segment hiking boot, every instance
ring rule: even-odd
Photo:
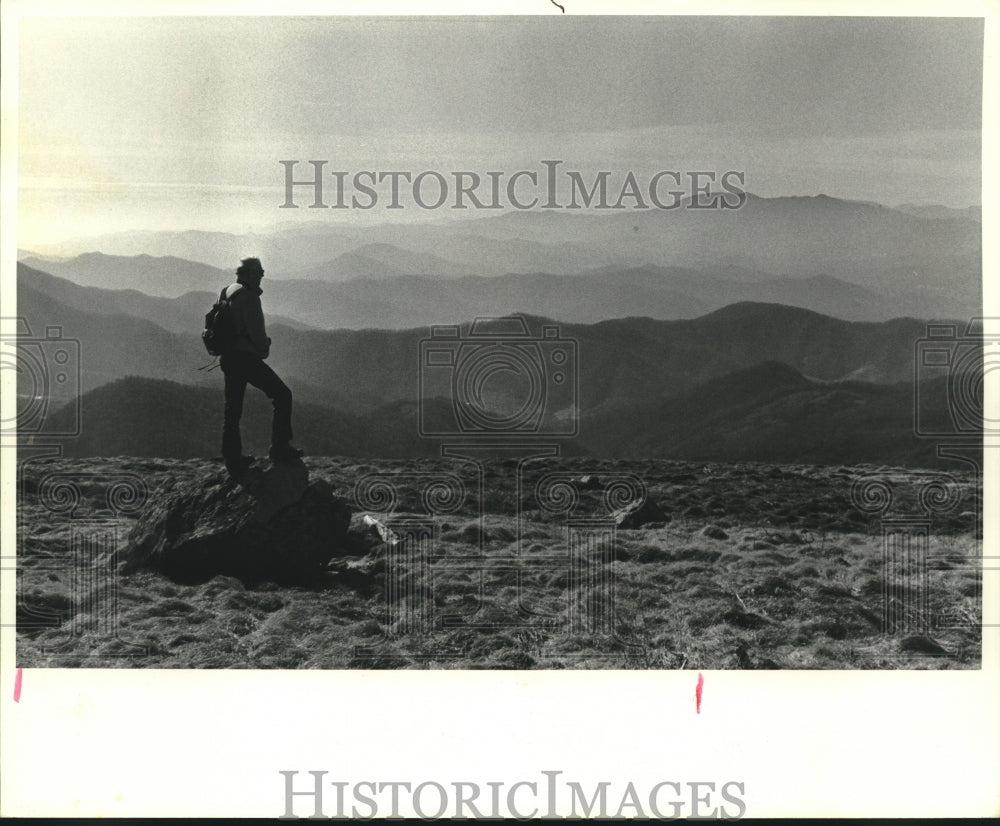
[[[241,456],[233,459],[227,459],[225,462],[226,468],[230,475],[235,476],[240,475],[246,471],[254,461],[254,457],[250,456]]]
[[[294,461],[302,457],[305,452],[288,444],[277,446],[272,446],[269,452],[270,459],[274,462],[285,462]]]

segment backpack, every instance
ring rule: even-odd
[[[216,356],[224,355],[234,348],[237,337],[237,331],[231,303],[232,298],[239,291],[234,291],[232,296],[226,297],[226,287],[221,291],[219,299],[205,316],[205,326],[202,334],[202,338],[209,355]]]

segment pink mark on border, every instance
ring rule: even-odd
[[[16,673],[14,687],[14,701],[19,703],[22,685],[22,668],[17,668]]]
[[[695,694],[696,698],[696,713],[700,714],[704,682],[703,674],[699,672],[697,681]]]

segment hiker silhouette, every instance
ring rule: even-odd
[[[271,340],[267,335],[260,297],[262,293],[260,284],[265,272],[259,258],[245,258],[236,271],[237,281],[225,288],[221,297],[229,302],[235,334],[234,342],[220,358],[221,369],[225,377],[225,398],[222,452],[227,468],[231,474],[239,474],[252,464],[253,457],[243,455],[240,425],[246,388],[249,384],[263,391],[273,403],[273,412],[270,457],[275,462],[293,461],[302,456],[302,451],[290,445],[293,436],[291,422],[292,392],[264,360],[269,357]]]

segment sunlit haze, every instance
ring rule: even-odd
[[[561,159],[567,168],[650,175],[659,170],[743,170],[748,190],[764,197],[819,194],[888,204],[976,205],[980,199],[982,21],[963,19],[816,18],[501,18],[497,19],[189,18],[22,19],[20,26],[19,89],[19,247],[30,249],[77,237],[140,229],[252,230],[292,220],[318,220],[317,210],[283,210],[283,159],[327,159],[327,170],[472,171],[538,169],[542,159]],[[330,210],[321,217],[332,222],[436,221],[477,216],[458,210]]]

